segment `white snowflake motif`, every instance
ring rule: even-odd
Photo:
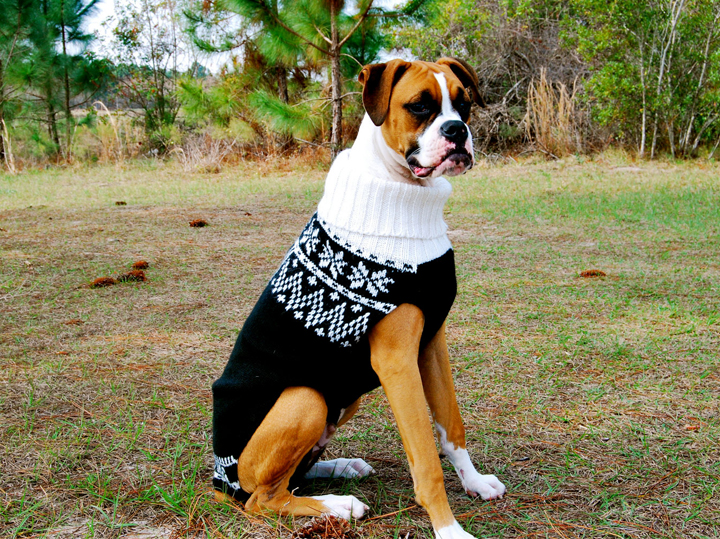
[[[383,271],[374,272],[370,278],[367,282],[367,289],[375,298],[379,291],[386,292],[387,294],[388,290],[386,285],[394,283],[394,280],[388,277],[387,276],[387,270],[381,270]]]
[[[303,313],[300,311],[296,311],[294,314],[295,319],[297,319],[299,320],[303,318]]]
[[[283,294],[279,294],[275,297],[277,297],[277,301],[281,303],[284,303],[286,299],[286,296]]]
[[[361,288],[365,284],[369,271],[363,263],[364,262],[360,261],[357,267],[352,267],[352,274],[350,277],[351,282],[350,284],[350,288],[353,289]]]
[[[330,298],[334,301],[338,301],[340,299],[340,295],[335,291],[334,291],[330,294]]]
[[[313,275],[310,275],[308,278],[308,283],[312,285],[315,285],[317,282],[317,277]]]
[[[325,335],[324,329],[321,327],[322,328],[318,328],[315,330],[317,335],[322,337],[323,336]]]
[[[231,456],[222,458],[214,455],[215,464],[213,477],[225,483],[235,490],[240,490],[240,486],[239,481],[234,482],[230,482],[226,472],[226,468],[237,464],[237,459]]]
[[[355,313],[357,313],[361,311],[362,310],[362,306],[361,305],[356,303],[352,305],[351,310]]]
[[[319,266],[322,268],[329,268],[334,280],[337,279],[338,275],[343,275],[344,267],[348,264],[343,260],[344,254],[343,250],[337,253],[333,252],[328,241],[323,247],[323,251],[320,255]]]
[[[305,235],[304,237],[306,253],[309,255],[315,251],[318,244],[320,240],[318,239],[319,230],[318,228],[314,228],[311,235]]]

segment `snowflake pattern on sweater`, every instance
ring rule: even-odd
[[[372,311],[387,314],[398,306],[391,301],[393,286],[398,270],[358,256],[332,239],[315,215],[309,222],[269,283],[276,301],[284,305],[285,310],[291,312],[296,320],[304,322],[305,327],[313,331],[319,336],[346,347],[358,342],[367,332]]]

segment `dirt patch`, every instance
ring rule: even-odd
[[[190,220],[189,225],[192,227],[203,227],[208,226],[208,222],[202,219],[196,219],[191,221]]]

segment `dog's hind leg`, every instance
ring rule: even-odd
[[[469,457],[466,447],[465,432],[456,398],[445,335],[445,324],[420,354],[419,363],[424,392],[432,413],[443,454],[447,456],[456,470],[467,493],[472,496],[480,496],[484,499],[501,498],[505,493],[505,486],[493,475],[482,475],[477,472]]]
[[[340,496],[296,497],[289,492],[288,487],[290,479],[300,462],[321,437],[326,425],[327,407],[322,394],[308,387],[291,387],[284,391],[256,431],[238,459],[238,477],[243,490],[252,494],[246,505],[247,512],[271,511],[284,515],[296,515],[315,516],[325,514],[333,514],[347,519],[351,517],[360,518],[368,508],[354,496]]]
[[[374,473],[374,469],[362,459],[358,458],[340,458],[331,460],[315,462],[304,475],[305,479],[356,478],[362,478]],[[337,426],[328,423],[318,444],[314,449],[321,453],[326,445],[337,430],[354,416],[360,405],[361,399],[359,399],[342,411]]]

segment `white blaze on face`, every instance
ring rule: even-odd
[[[445,121],[450,120],[461,120],[460,116],[454,108],[453,108],[444,74],[440,73],[433,74],[434,75],[440,87],[442,98],[441,113],[440,117],[444,117]]]
[[[413,155],[422,167],[435,168],[430,177],[437,177],[446,172],[450,175],[459,174],[465,170],[455,171],[455,164],[443,161],[446,156],[455,148],[455,143],[451,142],[440,134],[440,128],[445,122],[454,120],[463,121],[452,104],[444,73],[435,73],[434,75],[440,88],[442,99],[440,113],[425,131],[418,139],[418,151]],[[465,150],[473,157],[473,149],[472,138],[468,128],[468,135],[465,145]]]

